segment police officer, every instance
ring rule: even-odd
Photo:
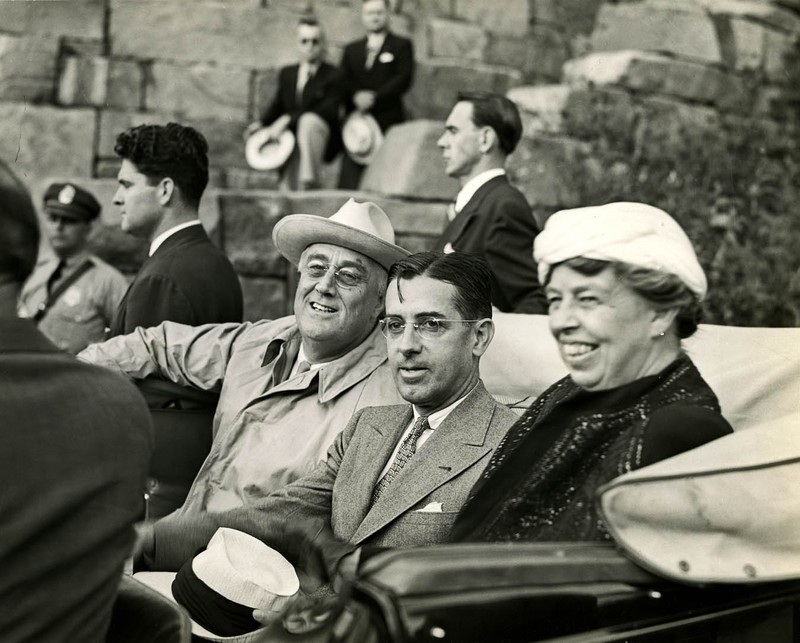
[[[23,289],[20,299],[20,315],[34,319],[43,333],[60,348],[71,353],[77,353],[91,343],[103,340],[105,332],[128,286],[127,281],[121,273],[88,251],[88,240],[92,223],[100,214],[101,206],[90,192],[72,183],[54,183],[49,186],[44,195],[44,230],[54,254],[44,253]]]

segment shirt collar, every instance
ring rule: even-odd
[[[466,394],[448,406],[433,413],[428,416],[428,423],[431,429],[436,429],[449,415],[459,405],[474,391],[480,381],[480,379]],[[413,413],[413,421],[415,422],[421,415],[417,410],[416,406],[412,405]]]
[[[163,243],[169,237],[183,229],[196,225],[201,225],[201,223],[198,219],[179,224],[167,230],[156,237],[151,243],[148,257],[152,256]]]
[[[459,213],[474,195],[480,187],[495,177],[505,175],[506,171],[502,168],[495,168],[486,170],[468,180],[461,189],[458,194],[455,201],[455,213]]]
[[[385,41],[387,33],[386,31],[376,33],[367,33],[367,47],[370,49],[380,49]]]

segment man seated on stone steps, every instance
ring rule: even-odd
[[[214,437],[211,450],[192,485],[183,506],[155,523],[156,548],[160,534],[179,529],[184,518],[225,511],[256,501],[312,470],[357,409],[365,406],[390,404],[400,400],[387,363],[386,344],[377,322],[383,316],[388,267],[410,253],[394,244],[394,231],[387,215],[376,204],[349,201],[329,218],[306,214],[289,215],[275,226],[272,239],[280,253],[299,268],[300,277],[294,302],[295,315],[275,320],[252,323],[214,324],[194,327],[168,322],[152,328],[137,328],[133,333],[87,347],[78,357],[136,378],[157,376],[182,385],[221,393],[213,422]]]

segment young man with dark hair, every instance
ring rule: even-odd
[[[515,149],[521,137],[522,125],[518,110],[512,101],[500,94],[476,93],[459,93],[458,100],[447,119],[444,132],[437,143],[443,152],[446,174],[458,179],[462,187],[457,196],[454,208],[448,212],[450,222],[434,249],[446,252],[460,251],[485,256],[492,271],[492,304],[503,312],[530,313],[547,313],[546,299],[538,281],[533,254],[533,242],[540,229],[523,194],[509,183],[505,168],[506,159]]]
[[[16,316],[16,301],[22,285],[35,266],[39,240],[36,213],[26,189],[0,161],[0,392],[0,417],[4,426],[0,434],[0,561],[0,637],[4,643],[35,641],[77,641],[99,643],[104,641],[125,560],[134,542],[133,524],[139,517],[152,440],[149,414],[137,390],[122,377],[81,362],[56,347],[28,320]]]
[[[123,231],[150,240],[149,256],[125,295],[112,322],[110,336],[130,333],[137,327],[151,327],[168,320],[195,326],[207,323],[242,321],[242,292],[237,276],[229,260],[209,239],[198,218],[199,203],[208,181],[208,145],[202,134],[193,128],[174,123],[164,125],[143,125],[131,128],[118,136],[115,152],[123,159],[118,176],[119,186],[113,200],[121,209]]]
[[[325,36],[321,26],[314,17],[303,17],[298,24],[297,39],[301,62],[281,68],[278,75],[278,86],[273,99],[259,120],[248,127],[246,137],[265,125],[270,129],[270,140],[277,140],[285,130],[289,130],[295,134],[295,150],[281,171],[287,188],[304,190],[319,188],[321,167],[324,162],[332,160],[341,149],[340,124],[340,112],[343,102],[343,82],[341,73],[337,68],[325,61]]]

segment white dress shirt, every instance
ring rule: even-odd
[[[194,221],[185,222],[177,225],[167,230],[156,237],[151,243],[148,256],[152,256],[164,241],[171,236],[181,230],[196,225],[201,225],[200,220],[192,220]]]
[[[454,211],[448,210],[448,217],[454,218],[464,207],[471,199],[478,190],[481,187],[490,180],[498,176],[506,175],[506,170],[502,168],[493,168],[485,171],[473,177],[467,181],[458,193],[456,197]]]

